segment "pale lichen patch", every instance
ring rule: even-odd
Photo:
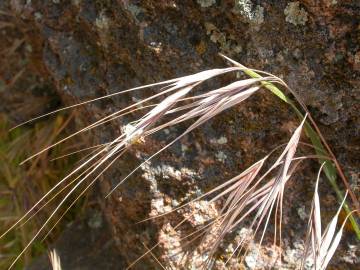
[[[213,201],[212,203],[204,200],[200,200],[198,201],[192,202],[186,207],[186,211],[183,215],[193,226],[197,226],[202,225],[218,216],[218,212]]]
[[[136,21],[138,21],[138,15],[143,12],[143,9],[140,7],[136,5],[132,4],[127,4],[129,5],[125,5],[125,7],[131,14]]]
[[[284,10],[284,13],[286,16],[285,20],[288,22],[297,26],[298,25],[305,25],[305,24],[308,20],[308,15],[305,9],[304,9],[300,7],[300,3],[297,1],[293,2],[288,3],[288,4]]]
[[[227,157],[225,153],[221,151],[220,151],[215,154],[215,155],[218,161],[225,163],[224,162],[226,161]]]
[[[216,0],[197,0],[197,2],[200,6],[204,8],[209,7],[216,3]]]
[[[131,124],[127,124],[121,128],[122,133],[125,135],[125,139],[124,139],[126,147],[134,144],[140,144],[144,142],[143,131],[142,129],[137,129],[137,127]]]
[[[222,144],[227,144],[228,141],[226,137],[224,136],[219,137],[221,138],[215,139],[216,138],[210,139],[210,143],[215,144],[224,145]]]
[[[243,51],[242,50],[242,45],[238,44],[235,37],[231,35],[227,35],[219,30],[214,24],[207,22],[206,21],[205,26],[205,27],[207,31],[207,35],[209,35],[212,42],[218,44],[222,52],[223,52],[228,55],[234,55],[238,54]]]
[[[239,14],[248,21],[255,24],[262,24],[264,21],[264,9],[262,6],[258,5],[253,9],[253,4],[251,0],[236,0],[233,12]]]
[[[109,18],[103,13],[105,12],[101,12],[98,18],[96,18],[95,24],[97,28],[101,29],[102,30],[107,30],[109,27]]]

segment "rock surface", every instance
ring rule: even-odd
[[[69,225],[62,234],[62,235],[50,249],[55,249],[60,259],[61,263],[62,269],[81,270],[95,270],[99,269],[108,270],[120,270],[126,268],[123,258],[118,253],[107,224],[103,220],[104,217],[96,211],[89,211],[85,217]],[[45,270],[52,269],[47,254],[46,254],[35,260],[27,270]]]
[[[32,47],[32,54],[40,75],[52,81],[58,92],[68,104],[144,84],[180,76],[202,70],[226,65],[217,52],[222,52],[247,66],[268,71],[284,79],[302,98],[309,107],[339,159],[354,188],[359,184],[360,82],[360,1],[315,1],[311,0],[293,1],[233,1],[142,1],[118,0],[26,1],[14,0],[7,4]],[[182,247],[180,239],[215,210],[204,202],[199,206],[201,215],[184,229],[175,232],[176,223],[192,211],[191,207],[181,212],[136,225],[138,221],[174,208],[177,204],[204,192],[238,173],[275,146],[286,141],[296,125],[295,118],[290,109],[268,93],[263,92],[240,106],[224,113],[187,136],[139,171],[102,203],[119,253],[128,265],[145,252],[144,244],[149,248],[160,240],[161,244],[153,253],[165,266],[180,269],[184,268],[183,253],[186,249]],[[310,203],[317,164],[308,163],[305,170],[308,174],[295,177],[288,187],[284,223],[284,251],[282,269],[292,269],[298,264],[306,225],[296,213],[310,212]],[[103,175],[100,186],[103,196],[141,161],[183,130],[183,125],[159,134],[128,154]],[[226,267],[220,254],[214,265],[214,269],[272,268],[275,251],[268,244],[261,248],[255,244],[241,265],[234,259]],[[149,95],[144,91],[86,106],[78,123],[86,124],[135,100]],[[359,261],[355,254],[358,243],[349,232],[333,262],[334,269],[358,269]],[[132,118],[128,117],[93,132],[94,141],[88,143],[100,143],[113,139]],[[322,202],[327,212],[337,208],[336,200],[325,180],[320,189],[326,199]],[[133,269],[156,269],[160,266],[151,256],[147,256]],[[187,258],[195,270],[202,254],[195,253]],[[259,249],[261,257],[256,265],[252,256]],[[229,241],[221,252],[227,255],[226,247]],[[214,82],[213,87],[225,82]]]

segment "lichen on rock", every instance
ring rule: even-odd
[[[107,30],[109,27],[109,19],[105,14],[104,12],[101,12],[98,18],[96,18],[95,24],[97,28],[99,28],[101,30]]]
[[[143,9],[138,6],[134,4],[129,4],[125,6],[127,10],[131,13],[132,17],[137,21],[138,21],[138,17],[143,11]]]
[[[251,0],[236,0],[235,2],[235,6],[233,10],[234,13],[242,15],[245,19],[251,23],[258,24],[262,24],[264,21],[264,9],[262,6],[258,5],[253,9],[253,4]]]
[[[290,23],[296,25],[294,26],[301,25],[305,25],[308,20],[308,15],[305,9],[300,7],[300,3],[297,1],[293,2],[288,3],[288,4],[284,10],[284,13],[286,16],[285,20]]]
[[[221,51],[230,56],[238,54],[242,51],[242,47],[236,40],[233,36],[229,35],[227,35],[219,30],[214,24],[207,22],[206,21],[205,26],[205,27],[207,31],[206,33],[210,36],[210,40],[214,43],[218,44],[221,50]]]
[[[206,8],[204,7],[209,7],[216,3],[216,0],[197,0],[197,2],[200,6]]]

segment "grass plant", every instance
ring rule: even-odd
[[[237,176],[225,182],[194,201],[204,197],[211,197],[210,202],[219,200],[224,202],[217,218],[199,230],[187,237],[192,241],[210,237],[213,241],[207,241],[209,249],[208,258],[202,265],[207,269],[211,267],[213,256],[223,239],[246,219],[251,220],[252,237],[262,230],[260,237],[261,244],[271,218],[274,214],[275,234],[274,243],[281,247],[282,239],[283,198],[286,194],[286,187],[302,160],[318,160],[338,197],[340,203],[347,213],[356,234],[360,238],[360,231],[349,207],[336,181],[337,175],[342,179],[356,211],[359,206],[356,196],[351,190],[339,164],[308,110],[296,93],[281,79],[266,72],[245,67],[231,59],[224,57],[235,66],[225,68],[211,69],[194,74],[158,83],[138,87],[80,103],[58,110],[53,113],[83,105],[106,98],[152,87],[160,88],[153,95],[119,110],[48,146],[26,159],[22,164],[27,164],[75,136],[126,115],[130,116],[135,112],[143,115],[125,126],[121,135],[106,143],[94,147],[92,153],[79,164],[74,170],[58,181],[55,185],[2,235],[5,236],[33,217],[34,213],[48,205],[55,197],[60,198],[44,222],[18,255],[10,267],[26,252],[36,240],[47,235],[47,227],[56,225],[60,217],[64,215],[93,185],[109,167],[134,145],[146,143],[147,137],[164,129],[175,125],[189,123],[184,132],[179,135],[138,165],[112,189],[108,196],[146,163],[157,156],[183,137],[226,110],[244,103],[249,97],[267,89],[292,107],[300,120],[297,128],[293,133],[287,144],[278,146],[269,154],[255,163]],[[251,77],[237,80],[225,86],[205,91],[199,91],[204,82],[229,73],[243,73]],[[328,259],[333,255],[333,249],[341,235],[340,230],[329,250],[313,252],[321,265],[319,269],[328,263]],[[303,156],[296,156],[297,148],[310,145],[301,141],[302,131],[309,137],[314,153]],[[312,214],[309,218],[309,226],[319,227],[319,204],[315,195]],[[245,246],[240,242],[231,257],[238,255]],[[289,91],[295,99],[296,103],[288,98],[281,89]],[[323,237],[333,239],[334,231],[327,230]],[[269,155],[277,155],[274,162],[270,163]],[[154,256],[152,252],[156,245],[144,253]],[[332,228],[336,222],[332,221],[330,227]],[[265,162],[269,168],[265,171]],[[318,229],[315,234],[321,236]]]

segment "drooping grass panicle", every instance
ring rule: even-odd
[[[147,113],[136,122],[134,129],[127,133],[122,134],[111,142],[97,148],[94,153],[72,172],[60,181],[46,194],[20,219],[6,232],[2,236],[25,220],[25,223],[30,219],[43,207],[44,207],[63,191],[67,189],[67,194],[55,209],[53,213],[40,229],[31,242],[44,230],[45,226],[70,196],[90,177],[98,170],[108,162],[112,164],[117,155],[130,147],[140,139],[149,135],[163,128],[164,126],[156,126],[156,123],[163,118],[164,114],[171,114],[183,109],[185,107],[175,107],[178,103],[183,101],[189,93],[195,87],[204,81],[219,75],[234,71],[238,71],[242,68],[232,67],[234,68],[216,69],[206,71],[161,83],[158,85],[165,85],[161,92],[129,106],[101,119],[71,135],[47,147],[24,161],[25,162],[76,135],[80,133],[91,129],[133,110],[137,106],[169,93],[171,93],[164,100],[157,104]],[[199,119],[187,129],[183,136],[219,113],[241,102],[256,92],[260,88],[257,86],[252,86],[261,81],[267,80],[276,81],[276,77],[266,78],[241,80],[219,89],[216,89],[205,94],[187,98],[194,100],[192,105],[188,107],[190,110],[184,112],[181,116],[169,121],[167,125],[173,125],[194,118]],[[94,181],[93,181],[80,193],[82,194],[89,188]],[[141,87],[124,91],[119,93],[132,91]],[[78,104],[83,105],[91,101]],[[100,176],[95,176],[95,181]],[[46,201],[49,196],[54,196]],[[60,187],[65,183],[65,187]],[[40,205],[40,209],[36,210]]]
[[[87,131],[122,116],[137,107],[154,99],[169,93],[181,90],[183,93],[185,88],[186,89],[190,90],[204,81],[229,72],[238,71],[242,70],[242,68],[236,67],[230,67],[232,68],[215,69],[204,71],[194,74],[170,80],[158,83],[138,87],[118,92],[83,102],[54,111],[32,119],[26,122],[22,123],[12,129],[27,123],[60,111],[83,105],[106,98],[112,97],[116,95],[127,93],[133,91],[147,88],[159,85],[165,85],[160,92],[126,107],[106,116],[82,129],[59,141],[47,147],[23,161],[22,164],[55,146],[85,131]],[[175,93],[175,95],[166,99],[162,103],[157,105],[151,113],[154,118],[154,115],[159,115],[158,110],[165,111],[164,105],[169,106],[173,98],[179,94]],[[146,121],[142,121],[142,125],[146,123]],[[151,117],[146,119],[151,120]],[[119,137],[118,139],[114,141],[119,141]]]
[[[271,74],[247,68],[230,59],[237,66],[226,68],[208,70],[194,74],[158,83],[137,87],[80,103],[58,110],[53,113],[117,95],[156,86],[161,86],[160,91],[150,96],[108,115],[65,138],[47,147],[25,160],[24,163],[72,137],[134,112],[143,112],[143,116],[132,122],[125,127],[122,133],[111,141],[97,146],[73,171],[62,179],[53,187],[11,227],[3,234],[0,238],[19,225],[25,223],[44,207],[57,197],[64,192],[65,195],[54,209],[52,213],[10,267],[11,268],[16,261],[33,242],[45,232],[46,227],[54,217],[69,200],[73,196],[77,196],[64,211],[62,217],[70,208],[101,176],[113,164],[127,151],[135,145],[143,142],[147,137],[168,127],[192,120],[191,124],[178,136],[137,166],[125,177],[119,181],[107,196],[111,193],[146,163],[186,135],[206,122],[228,109],[238,105],[263,88],[271,87],[285,102],[288,98],[272,87],[276,84],[289,89],[283,80]],[[242,173],[200,197],[213,196],[210,203],[225,199],[223,207],[216,219],[197,231],[198,235],[193,238],[203,237],[202,244],[208,235],[212,235],[213,239],[209,259],[205,264],[209,266],[210,259],[226,235],[231,232],[246,218],[251,214],[255,214],[251,227],[255,229],[254,236],[262,225],[264,226],[260,241],[262,242],[271,215],[276,207],[275,218],[279,215],[279,241],[281,245],[281,228],[284,191],[286,184],[294,172],[299,161],[295,159],[295,154],[303,127],[309,131],[309,126],[306,122],[306,118],[311,116],[305,115],[284,149],[272,166],[265,173],[260,176],[260,172],[268,156],[255,163]],[[238,80],[223,87],[210,90],[204,93],[196,94],[196,89],[205,81],[227,73],[241,71],[264,75],[253,78]],[[317,153],[326,157],[327,151]],[[274,178],[268,176],[276,170]],[[234,252],[242,248],[240,243]],[[54,222],[49,234],[58,221]],[[150,103],[161,99],[157,104]],[[322,145],[313,144],[321,149]],[[153,247],[147,251],[152,253]],[[308,112],[305,106],[304,111]]]

